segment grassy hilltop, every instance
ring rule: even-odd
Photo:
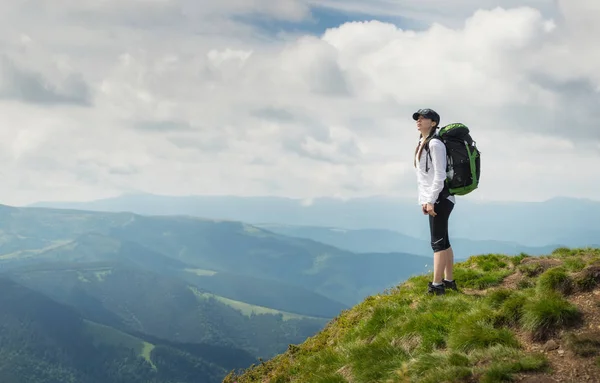
[[[492,254],[476,256],[455,265],[455,278],[459,284],[460,293],[450,291],[444,296],[428,296],[424,294],[430,275],[417,276],[382,294],[370,296],[361,303],[341,313],[320,332],[299,345],[290,345],[285,353],[242,371],[233,371],[224,379],[224,383],[277,383],[292,382],[297,383],[490,382],[514,381],[531,382],[593,382],[600,376],[600,249],[584,248],[572,249],[560,248],[548,255],[536,257],[526,255],[512,256]]]

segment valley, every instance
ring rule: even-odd
[[[318,332],[333,318],[370,294],[393,286],[409,276],[426,271],[429,258],[407,253],[356,253],[310,239],[288,236],[242,222],[217,220],[186,216],[147,216],[125,212],[97,212],[81,210],[0,206],[0,277],[17,291],[28,291],[44,303],[26,303],[40,313],[34,316],[40,327],[49,326],[46,306],[52,305],[59,315],[68,315],[77,330],[71,333],[56,327],[44,332],[56,342],[71,342],[74,336],[91,353],[103,355],[150,382],[165,382],[176,377],[183,382],[192,375],[206,377],[206,382],[220,381],[230,369],[246,367],[259,360],[272,357]],[[12,341],[13,333],[40,340],[34,328],[10,328],[0,340],[14,345],[8,352],[26,355],[28,361],[18,361],[19,366],[33,365],[40,373],[32,382],[54,379],[108,379],[117,383],[126,378],[114,364],[115,375],[109,378],[76,362],[67,353],[61,361],[35,356],[41,346],[35,341],[25,350]],[[31,320],[20,312],[11,314],[15,323]]]

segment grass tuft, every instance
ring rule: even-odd
[[[449,382],[463,382],[474,375],[470,359],[465,354],[455,353],[446,354],[438,352],[430,354],[423,354],[402,369],[397,372],[398,381],[417,381],[426,383]]]
[[[526,278],[528,277],[520,279],[517,283],[517,288],[521,290],[527,289],[535,286],[535,281],[531,278]]]
[[[500,323],[502,323],[508,326],[515,326],[519,324],[523,315],[523,308],[529,297],[533,295],[533,290],[516,291],[509,296],[505,299],[499,307],[496,316],[496,320]]]
[[[506,276],[511,275],[511,271],[507,270],[484,271],[475,269],[471,269],[457,268],[454,272],[454,278],[460,281],[462,287],[471,288],[482,290],[491,287],[500,285]]]
[[[564,295],[567,295],[571,293],[573,289],[573,282],[563,267],[555,267],[547,270],[540,275],[537,281],[538,294],[544,294],[550,292],[558,292]]]
[[[586,267],[575,275],[573,278],[575,288],[581,291],[589,291],[595,288],[600,285],[600,263],[595,263],[591,265]]]
[[[547,358],[541,353],[526,354],[520,350],[504,346],[498,345],[485,350],[481,350],[473,354],[472,358],[477,359],[479,363],[486,362],[490,363],[484,366],[477,375],[480,376],[479,382],[496,382],[509,381],[513,380],[513,375],[520,372],[539,371],[543,371],[547,369],[549,365]]]
[[[526,263],[518,266],[518,270],[524,275],[528,277],[533,277],[537,276],[542,273],[545,269],[543,265],[541,263],[537,262],[529,262],[531,263]]]
[[[553,256],[561,258],[564,258],[573,256],[575,254],[573,250],[567,247],[558,247],[560,248],[556,248],[551,254]]]
[[[552,292],[542,295],[537,295],[527,300],[523,306],[520,322],[524,329],[530,332],[533,340],[545,340],[557,330],[561,328],[565,328],[577,324],[582,318],[582,314],[577,307],[569,302],[556,292]]]
[[[354,378],[359,382],[376,382],[388,378],[391,372],[401,367],[404,362],[408,359],[408,355],[402,348],[396,347],[392,344],[391,340],[386,337],[378,337],[375,341],[369,344],[364,344],[357,343],[349,350],[349,359]]]
[[[456,351],[469,352],[476,349],[483,349],[497,345],[503,345],[518,348],[519,344],[514,335],[511,331],[505,328],[497,328],[494,326],[495,318],[495,313],[489,306],[481,305],[480,307],[476,307],[456,321],[449,334],[447,343],[449,348]]]
[[[514,257],[510,257],[505,255],[491,254],[485,255],[473,256],[456,268],[455,273],[455,279],[460,280],[462,286],[470,288],[483,289],[500,284],[504,278],[513,272],[513,267]]]
[[[488,293],[485,299],[491,307],[496,309],[500,307],[505,301],[511,297],[514,293],[513,291],[506,288],[498,288]]]
[[[483,349],[495,345],[504,345],[518,348],[519,344],[514,335],[510,330],[503,328],[495,328],[490,321],[475,321],[473,322],[464,322],[458,325],[456,329],[450,335],[448,339],[448,346],[453,349],[467,352],[476,349]]]
[[[513,266],[513,267],[517,267],[523,260],[531,257],[531,256],[523,252],[516,256],[510,257],[510,261]]]
[[[596,331],[592,331],[579,334],[569,333],[564,336],[565,342],[566,347],[576,355],[584,357],[587,357],[600,355],[600,332]]]
[[[586,265],[586,263],[580,258],[567,258],[566,260],[565,258],[563,263],[565,268],[570,272],[574,272],[581,271]]]
[[[510,261],[510,257],[504,255],[492,254],[483,255],[471,258],[473,264],[477,265],[478,268],[486,272],[490,272],[495,270],[507,268]]]

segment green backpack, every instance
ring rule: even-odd
[[[441,128],[432,138],[441,140],[445,144],[447,153],[447,167],[446,171],[447,177],[442,195],[466,195],[478,188],[480,179],[480,160],[481,154],[477,147],[475,142],[470,135],[469,128],[465,125],[461,123],[452,123]],[[427,149],[430,158],[432,157]]]

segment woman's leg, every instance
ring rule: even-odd
[[[444,272],[444,279],[451,281],[453,280],[453,270],[454,256],[452,247],[450,247],[446,250],[444,250],[445,265]]]
[[[448,228],[448,223],[450,215],[454,207],[454,203],[449,201],[448,217],[446,227],[446,242],[445,247],[447,248],[443,251],[444,263],[444,282],[445,288],[450,288],[456,291],[459,291],[453,277],[454,256],[452,247],[449,239]]]
[[[437,214],[436,217],[429,216],[429,223],[431,239],[431,245],[433,252],[434,259],[433,260],[433,283],[437,284],[441,284],[443,276],[445,269],[445,258],[443,252],[439,250],[440,236],[443,236],[443,230],[440,230],[440,224],[443,219],[440,219],[441,212],[438,211],[438,204],[435,205],[435,210]]]
[[[449,216],[453,208],[453,203],[445,198],[435,204],[435,210],[437,214],[435,217],[429,216],[429,220],[431,237],[431,246],[434,253],[433,287],[443,285],[443,279],[445,275],[447,279],[452,274],[453,256],[448,237],[448,222]]]
[[[449,237],[449,219],[451,214],[454,207],[454,203],[446,199],[445,203],[447,207],[445,210],[447,212],[445,216],[445,242],[444,246],[445,250],[443,251],[445,260],[444,262],[445,266],[444,273],[445,279],[450,281],[453,280],[453,270],[454,256]]]
[[[442,284],[445,270],[447,266],[446,265],[446,258],[443,250],[442,251],[434,252],[433,273],[433,283],[438,284]]]

